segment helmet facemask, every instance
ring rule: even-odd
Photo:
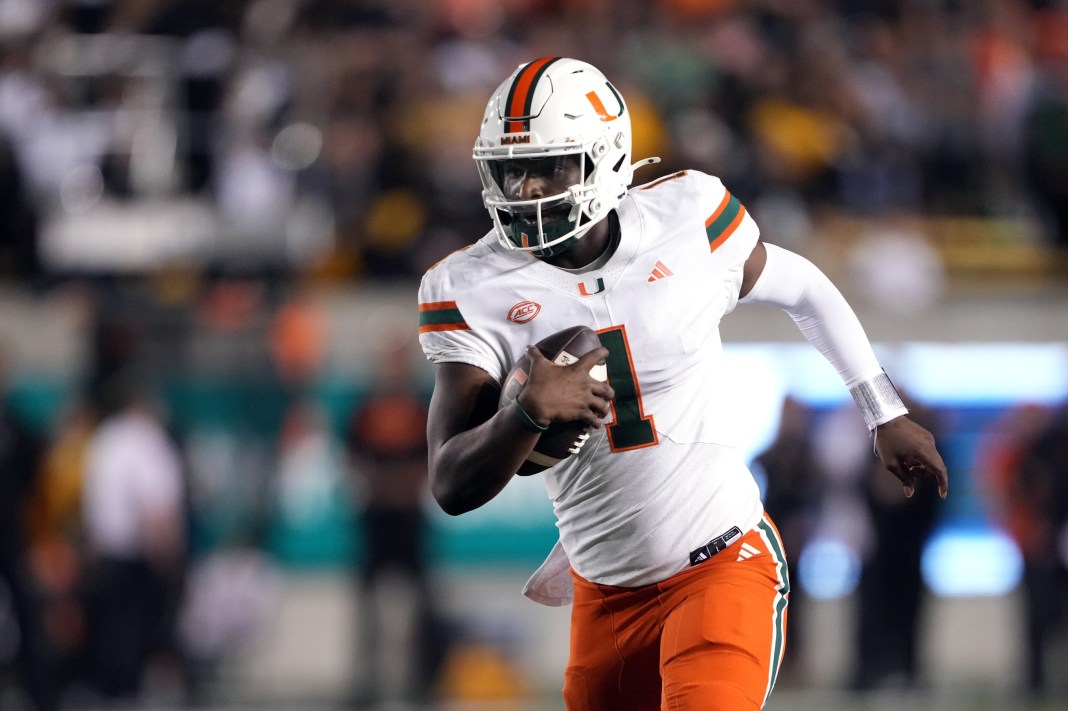
[[[587,154],[570,152],[551,156],[478,160],[479,171],[487,188],[483,191],[483,200],[494,222],[495,230],[511,249],[530,252],[539,257],[550,257],[561,253],[568,248],[601,217],[589,210],[596,201],[596,188],[586,185],[592,169]],[[506,179],[504,173],[510,166],[527,162],[565,161],[572,157],[578,161],[577,174],[581,179],[560,192],[533,199],[510,198]]]

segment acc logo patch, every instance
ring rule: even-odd
[[[534,319],[540,313],[541,307],[537,302],[526,300],[528,301],[522,301],[514,305],[509,311],[507,319],[515,323],[526,323]]]

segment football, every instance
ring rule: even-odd
[[[542,433],[534,449],[516,474],[525,476],[538,473],[579,451],[589,436],[589,427],[582,421],[570,422],[553,422],[546,431]],[[596,333],[588,327],[580,325],[565,329],[548,336],[535,344],[546,358],[558,365],[568,365],[575,362],[582,356],[600,346],[600,341]],[[509,407],[522,391],[529,374],[530,358],[524,353],[504,380],[499,401],[499,408]],[[607,369],[603,360],[590,371],[591,377],[604,382],[607,378]]]

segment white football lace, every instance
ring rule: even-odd
[[[581,449],[590,437],[590,432],[589,428],[585,428],[578,436],[576,440],[568,451],[572,454],[577,454]]]

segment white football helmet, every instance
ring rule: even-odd
[[[619,204],[633,179],[631,119],[622,96],[597,68],[580,60],[546,57],[522,65],[500,85],[489,100],[473,152],[484,189],[481,195],[502,244],[511,249],[531,252],[542,257],[561,253]],[[502,162],[519,158],[542,158],[577,155],[582,179],[562,193],[531,200],[510,199],[502,189]],[[659,160],[647,159],[641,165]]]

